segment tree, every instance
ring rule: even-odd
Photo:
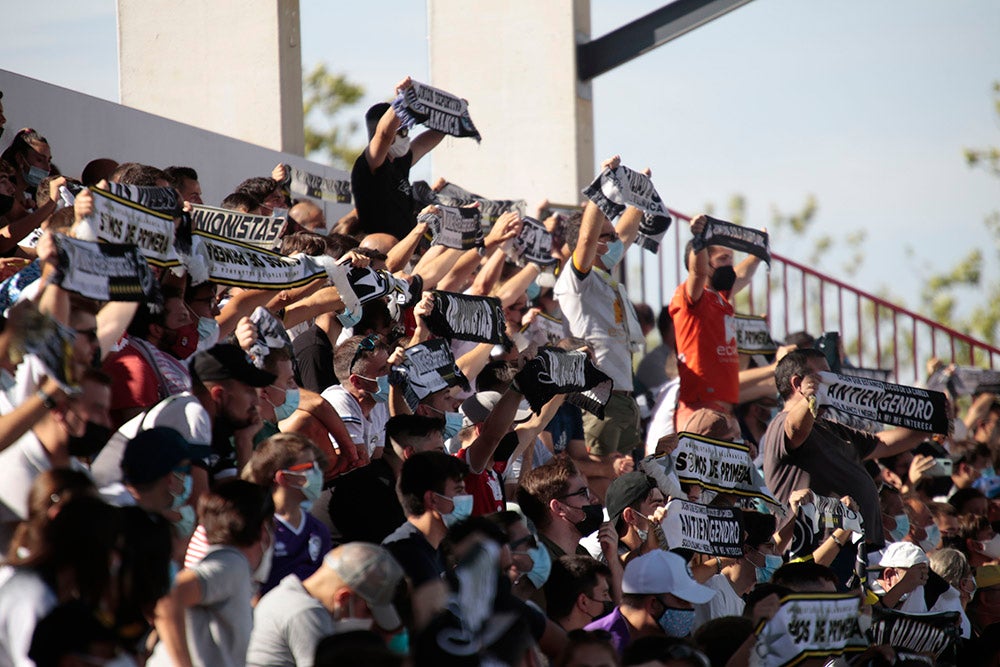
[[[996,345],[1000,340],[1000,280],[987,281],[983,269],[985,260],[983,249],[975,248],[951,268],[933,273],[925,280],[922,291],[923,313],[953,329],[964,332],[991,345]],[[972,168],[981,168],[1000,179],[1000,147],[992,146],[978,149],[965,148],[964,153],[967,164]],[[1000,211],[992,211],[983,222],[993,236],[995,259],[1000,263]],[[975,299],[976,305],[965,314],[956,312],[959,301],[962,296]],[[995,112],[1000,120],[1000,80],[993,83],[994,104]]]
[[[305,152],[307,156],[328,160],[332,165],[349,170],[364,147],[364,143],[355,143],[355,136],[360,126],[359,118],[364,115],[352,107],[364,96],[364,87],[349,80],[345,74],[330,72],[325,63],[318,63],[303,78],[305,132]],[[354,115],[345,121],[347,111]]]

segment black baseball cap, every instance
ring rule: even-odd
[[[252,387],[266,387],[274,383],[276,375],[262,370],[254,366],[246,352],[236,345],[230,344],[219,344],[209,349],[198,353],[193,358],[190,364],[192,379],[200,383],[233,379],[244,383]]]
[[[179,432],[170,427],[155,427],[140,432],[126,444],[121,464],[124,481],[135,484],[147,484],[155,481],[170,473],[185,460],[190,459],[189,444]]]
[[[623,474],[611,482],[605,494],[605,504],[612,525],[616,525],[621,516],[624,509],[647,497],[651,490],[657,487],[655,481],[640,470]]]

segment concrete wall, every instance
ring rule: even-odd
[[[198,171],[206,204],[217,205],[240,181],[252,176],[269,176],[273,167],[281,161],[324,177],[349,180],[349,173],[307,160],[299,156],[255,145],[32,79],[0,69],[0,88],[4,93],[3,101],[7,123],[1,147],[6,148],[15,132],[21,127],[33,127],[49,140],[54,161],[64,174],[78,176],[86,164],[96,157],[110,157],[120,162],[135,161],[163,168],[173,165],[191,166]],[[326,219],[330,225],[351,210],[349,205],[326,204]]]
[[[299,0],[118,0],[118,40],[121,102],[126,105],[277,150],[303,155],[304,148]]]
[[[428,18],[431,84],[468,99],[471,116],[483,138],[480,145],[469,139],[446,138],[432,153],[434,173],[482,195],[497,198],[527,198],[530,210],[543,197],[559,203],[579,203],[582,189],[595,176],[592,104],[589,84],[579,84],[576,74],[576,45],[580,37],[590,38],[590,0],[428,0]]]

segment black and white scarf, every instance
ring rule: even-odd
[[[753,462],[747,445],[718,440],[704,436],[683,432],[679,434],[678,444],[673,454],[676,475],[681,483],[694,484],[717,493],[726,493],[745,498],[758,498],[769,504],[778,513],[784,516],[785,508],[768,488]]]
[[[927,385],[929,389],[941,391],[948,389],[954,397],[975,395],[981,393],[1000,393],[1000,371],[964,366],[960,366],[951,371],[944,369],[935,371],[928,380]],[[845,373],[848,369],[843,369]]]
[[[313,174],[286,164],[286,184],[291,193],[331,202],[343,204],[350,204],[352,200],[352,194],[349,180],[340,180]]]
[[[183,211],[183,203],[175,189],[171,187],[162,187],[144,186],[107,182],[106,190],[119,198],[126,199],[146,208],[174,217],[180,216]]]
[[[819,374],[820,384],[816,394],[817,405],[823,408],[832,408],[833,412],[824,409],[819,414],[825,418],[840,422],[838,415],[846,415],[868,421],[941,434],[948,434],[951,423],[947,415],[947,399],[943,393],[929,390],[839,374],[824,372]]]
[[[666,504],[666,514],[661,525],[669,549],[681,548],[718,556],[739,558],[743,557],[743,530],[742,511],[736,508],[711,506],[694,503],[675,498]]]
[[[456,137],[473,137],[478,141],[482,139],[469,114],[466,101],[447,92],[419,82],[414,82],[393,100],[392,105],[395,114],[401,119],[403,126],[408,128],[418,123],[422,123],[431,129]]]
[[[670,226],[672,219],[667,209],[648,176],[622,165],[613,170],[605,168],[593,183],[584,190],[583,194],[593,201],[609,220],[613,220],[622,214],[627,206],[632,206],[641,210],[643,214],[636,243],[641,247],[654,253],[658,251],[663,236]]]
[[[223,239],[235,241],[269,250],[277,248],[287,226],[286,218],[255,215],[235,211],[199,205],[194,205],[192,213],[193,229]]]
[[[125,244],[102,243],[83,241],[56,233],[53,237],[60,262],[54,276],[54,282],[64,289],[95,300],[106,301],[146,302],[155,313],[163,304],[158,284],[146,260],[136,246]]]
[[[955,664],[954,659],[960,634],[959,615],[958,611],[914,614],[888,609],[880,605],[874,605],[871,632],[874,645],[889,645],[899,654],[913,654],[920,655],[933,654],[934,658],[943,660],[940,664]]]
[[[852,510],[836,498],[814,496],[813,502],[799,505],[795,520],[791,550],[792,558],[800,558],[812,554],[820,545],[823,538],[828,532],[842,528],[851,531],[859,536],[864,536],[863,519],[859,512]]]
[[[394,384],[405,379],[404,392],[408,404],[414,410],[419,401],[434,393],[453,386],[459,386],[466,390],[470,389],[468,381],[456,363],[447,341],[439,338],[430,340],[407,348],[404,362],[392,369]]]
[[[819,656],[824,658],[863,651],[868,648],[868,642],[861,632],[858,621],[860,601],[855,593],[794,593],[781,598],[780,607],[773,617],[761,620],[755,630],[757,640],[750,664],[762,667],[779,667],[798,664],[805,658]]]
[[[525,216],[522,220],[522,230],[520,234],[504,244],[504,251],[508,258],[519,266],[524,266],[528,263],[534,263],[543,268],[554,268],[560,260],[552,256],[552,235],[539,220]]]
[[[436,335],[449,339],[455,339],[503,345],[509,349],[511,342],[505,333],[505,321],[500,300],[494,297],[474,296],[434,290],[434,306],[431,312],[424,318],[430,331]]]
[[[756,256],[770,264],[769,243],[769,234],[765,232],[706,216],[707,220],[705,227],[701,234],[695,236],[693,240],[693,247],[696,252],[710,245],[721,246]]]
[[[740,354],[758,354],[767,355],[774,354],[777,350],[777,345],[770,335],[767,319],[763,317],[737,314],[733,318],[736,330],[737,350]]]
[[[262,248],[225,239],[203,232],[196,232],[193,236],[192,254],[184,258],[196,285],[195,276],[204,273],[204,279],[229,286],[278,290],[303,286],[320,277],[327,276],[332,278],[338,271],[333,259],[327,256],[311,257],[299,254],[288,257]]]
[[[264,307],[257,307],[251,314],[249,318],[256,328],[256,336],[248,351],[251,361],[259,368],[263,368],[265,360],[271,349],[284,349],[292,353],[292,342],[282,322]]]
[[[151,264],[162,268],[179,266],[181,262],[175,248],[174,221],[173,216],[158,212],[104,190],[96,188],[90,188],[93,196],[94,212],[87,222],[94,234],[94,238],[110,243],[135,245]]]
[[[440,245],[444,247],[462,250],[468,250],[484,247],[484,235],[480,212],[475,208],[460,208],[442,205],[437,205],[438,212],[421,213],[418,217],[418,222],[427,223],[432,245]]]
[[[532,410],[537,414],[545,404],[558,394],[576,395],[586,403],[586,407],[580,406],[603,419],[604,409],[611,395],[613,381],[594,364],[585,352],[569,351],[554,347],[543,347],[538,352],[537,356],[527,362],[515,378],[519,390],[524,394]]]

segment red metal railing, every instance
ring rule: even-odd
[[[891,371],[896,382],[917,383],[925,379],[925,362],[933,356],[947,362],[994,368],[1000,361],[1000,349],[983,342],[772,251],[770,271],[759,270],[745,297],[740,294],[736,304],[737,312],[767,316],[774,339],[782,340],[790,333],[801,330],[816,335],[829,330],[839,330],[848,355],[855,366],[880,368]],[[675,217],[673,253],[666,238],[660,252],[656,256],[638,249],[631,251],[625,271],[631,297],[654,306],[666,304],[686,273],[682,268],[681,226],[691,217],[672,210]],[[672,272],[674,279],[671,285],[665,281]]]

